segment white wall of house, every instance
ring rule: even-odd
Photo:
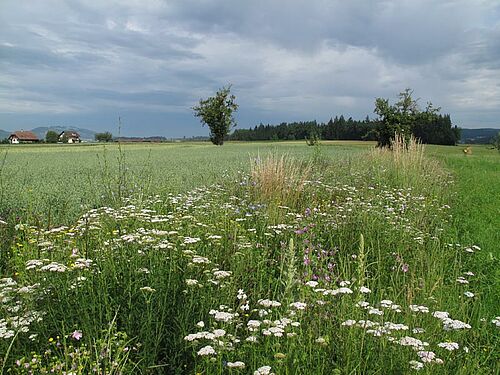
[[[19,139],[16,137],[14,137],[10,139],[10,143],[13,144],[19,144]]]

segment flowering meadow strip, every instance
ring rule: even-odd
[[[286,373],[367,373],[385,369],[385,373],[423,371],[451,373],[478,361],[474,359],[475,338],[496,337],[500,319],[494,316],[471,320],[477,299],[474,288],[475,274],[469,270],[466,257],[482,250],[476,245],[451,245],[447,227],[450,206],[440,197],[407,187],[394,187],[360,174],[353,185],[327,178],[303,181],[303,201],[289,206],[259,199],[258,185],[246,176],[235,185],[198,188],[184,194],[157,195],[146,199],[125,198],[121,207],[102,207],[89,210],[73,225],[46,229],[26,224],[17,225],[15,254],[12,260],[17,275],[0,280],[0,350],[12,348],[4,363],[15,373],[57,372],[92,373],[132,373],[138,369],[145,371],[275,374]]]

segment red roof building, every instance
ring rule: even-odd
[[[33,132],[29,131],[18,131],[11,134],[8,139],[11,144],[28,143],[32,143],[39,142],[38,138]]]

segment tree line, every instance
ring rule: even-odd
[[[364,120],[354,120],[351,116],[347,119],[342,115],[330,119],[327,123],[320,123],[316,121],[284,122],[278,125],[260,124],[249,129],[237,129],[228,136],[228,140],[243,141],[289,140],[300,140],[318,137],[323,140],[369,140],[374,141],[379,140],[383,121],[376,119],[371,119],[367,116]],[[460,129],[456,126],[452,126],[450,115],[437,114],[428,118],[421,117],[411,126],[411,133],[423,143],[446,145],[455,145],[460,139]]]
[[[365,120],[360,121],[354,120],[350,117],[346,120],[343,115],[332,118],[326,124],[313,121],[298,122],[288,123],[284,122],[278,125],[263,124],[247,129],[237,129],[230,135],[230,129],[236,126],[236,122],[232,114],[239,108],[235,101],[236,97],[230,92],[231,85],[220,89],[214,96],[206,99],[200,99],[199,105],[192,108],[195,116],[200,118],[201,124],[209,126],[211,142],[218,146],[222,145],[226,139],[240,141],[291,140],[306,139],[310,145],[316,144],[319,139],[332,140],[376,140],[379,147],[390,147],[393,139],[398,134],[407,142],[412,135],[423,143],[428,143],[444,145],[455,145],[460,139],[460,130],[457,126],[453,126],[449,114],[440,114],[440,108],[428,102],[423,111],[418,104],[418,99],[412,97],[413,91],[408,88],[399,93],[397,102],[390,104],[389,99],[376,98],[374,113],[378,115],[377,119],[372,120],[367,116]]]

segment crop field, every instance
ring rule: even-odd
[[[310,147],[303,142],[231,143],[218,147],[203,143],[96,145],[25,145],[0,147],[0,374],[364,374],[500,374],[500,152],[483,147],[473,147],[472,155],[465,156],[461,147],[411,145],[408,149],[380,150],[366,142],[326,142]]]

